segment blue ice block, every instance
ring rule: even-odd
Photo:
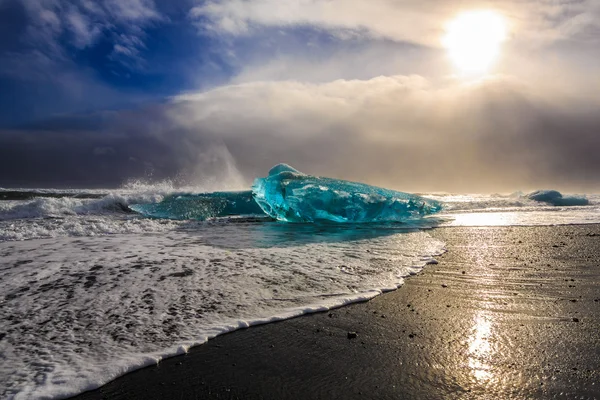
[[[279,164],[270,170],[267,178],[257,178],[251,188],[255,200],[265,213],[277,220],[291,222],[310,222],[325,221],[358,223],[369,222],[398,222],[422,217],[442,210],[442,203],[415,195],[343,180],[311,176],[300,172],[286,164]]]
[[[527,195],[527,199],[528,198],[535,201],[542,202],[556,206],[582,206],[589,205],[589,201],[587,198],[580,196],[564,196],[559,192],[555,190],[538,190]]]

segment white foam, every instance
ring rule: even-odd
[[[477,194],[462,194],[430,195],[425,194],[425,196],[445,203],[447,210],[452,212],[467,211],[475,212],[489,210],[520,211],[534,209],[540,210],[553,208],[547,204],[529,199],[529,198],[521,193],[514,193],[509,195],[491,194],[493,195]],[[589,200],[591,205],[600,205],[600,195],[591,194],[586,196]]]
[[[28,219],[24,220],[0,221],[0,241],[14,241],[44,238],[54,238],[74,236],[78,237],[85,236],[100,236],[105,235],[167,232],[186,224],[180,222],[161,220],[153,220],[134,217],[124,218],[117,218],[113,216],[93,216],[89,217],[75,216],[67,216],[60,218]]]
[[[68,197],[57,198],[47,197],[41,197],[30,200],[22,201],[4,201],[0,202],[0,220],[9,220],[35,218],[62,217],[66,216],[117,213],[122,213],[126,211],[129,204],[136,203],[154,202],[162,200],[162,196],[158,194],[153,193],[151,194],[141,194],[129,195],[111,194],[99,199],[83,199]]]
[[[402,283],[404,277],[416,272],[444,247],[425,232],[399,232],[394,230],[350,229],[335,227],[325,229],[300,225],[292,227],[276,223],[231,224],[200,224],[192,230],[155,234],[137,234],[0,243],[0,291],[4,296],[0,310],[0,331],[7,334],[0,342],[0,352],[4,357],[0,370],[0,397],[22,399],[66,397],[98,387],[132,370],[156,363],[165,357],[183,353],[217,335],[247,326],[275,321],[371,298]]]
[[[97,199],[84,199],[73,197],[41,197],[29,200],[0,201],[0,241],[26,240],[40,238],[52,238],[70,236],[93,236],[126,233],[162,232],[171,230],[180,225],[174,222],[144,219],[135,214],[127,213],[128,204],[156,202],[163,198],[163,194],[158,192],[156,187],[148,191],[136,191],[113,193]],[[74,196],[79,192],[71,191]],[[92,192],[86,189],[85,193]]]

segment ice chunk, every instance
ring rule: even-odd
[[[527,195],[527,198],[536,201],[547,203],[556,206],[580,206],[589,205],[589,201],[587,198],[578,196],[564,196],[559,192],[555,190],[538,190]]]
[[[176,194],[165,197],[163,201],[158,203],[129,205],[131,209],[145,216],[153,218],[161,218],[179,220],[186,220],[190,219],[203,220],[211,218],[230,216],[251,215],[264,215],[263,211],[254,200],[251,191],[240,191],[238,192],[219,192],[199,194]]]
[[[311,176],[300,172],[286,164],[279,164],[270,170],[268,178],[256,178],[252,187],[254,198],[266,214],[281,221],[298,222],[330,221],[337,222],[364,222],[401,221],[417,218],[438,212],[442,209],[442,203],[415,195],[347,181],[329,178]]]

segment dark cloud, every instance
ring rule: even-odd
[[[131,177],[146,177],[158,170],[158,178],[169,175],[175,171],[163,150],[162,145],[145,136],[143,146],[139,146],[136,137],[103,133],[102,135],[84,131],[72,132],[32,131],[28,132],[16,131],[18,132],[3,132],[0,136],[0,186],[52,187],[113,187],[118,186]],[[142,160],[152,159],[157,169],[151,169]],[[107,149],[113,149],[112,153]]]

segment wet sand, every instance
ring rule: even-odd
[[[399,290],[378,297],[368,302],[272,324],[254,327],[218,337],[182,356],[164,360],[158,366],[146,368],[121,377],[97,390],[79,395],[76,399],[392,399],[565,398],[600,399],[600,225],[533,227],[440,228],[429,231],[432,235],[446,242],[447,253],[438,258],[439,264],[427,266],[423,272],[410,278]]]

